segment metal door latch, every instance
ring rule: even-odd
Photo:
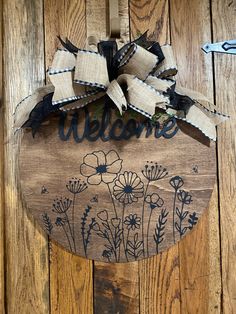
[[[209,44],[211,43],[207,43],[202,46],[202,50],[206,53],[212,52],[225,53],[232,54],[236,54],[236,38],[235,40],[231,40],[215,43]]]

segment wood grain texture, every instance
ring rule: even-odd
[[[76,313],[93,313],[93,301],[92,297],[93,293],[92,262],[78,257],[66,252],[61,248],[54,244],[53,243],[50,261],[50,280],[51,302],[51,313],[59,313],[63,314]]]
[[[148,30],[150,40],[158,40],[162,44],[170,43],[169,30],[169,4],[168,0],[151,0],[147,1],[141,0],[140,1],[130,0],[130,13],[131,33],[131,37],[134,38]]]
[[[208,215],[206,214],[208,221],[209,230],[208,239],[209,246],[208,247],[208,261],[209,273],[207,274],[208,280],[207,278],[208,289],[208,313],[220,313],[221,309],[222,302],[221,297],[222,293],[221,274],[221,260],[220,245],[219,222],[219,214],[218,191],[218,187],[216,182],[215,186],[210,203],[209,204]],[[207,296],[203,297],[207,298]],[[204,217],[203,222],[204,224]]]
[[[71,313],[93,313],[93,305],[92,262],[71,254],[65,251],[58,245],[51,243],[50,276],[51,312],[52,313],[60,313],[64,314]],[[76,45],[80,47],[85,47],[86,39],[86,25],[85,4],[85,0],[75,1],[68,1],[46,0],[44,4],[45,38],[46,68],[51,64],[52,58],[57,48],[60,46],[57,37],[59,35],[63,38],[67,37]]]
[[[81,47],[85,47],[86,41],[86,21],[85,4],[85,0],[76,1],[66,0],[65,1],[61,0],[46,0],[44,4],[44,13],[45,41],[46,67],[52,64],[51,63],[56,50],[60,47],[60,43],[57,36],[61,36],[64,40],[67,36],[72,43]]]
[[[154,257],[139,262],[140,292],[140,313],[180,313],[180,298],[181,294],[179,280],[179,264],[178,245],[175,245],[166,252],[164,252]],[[153,0],[151,1],[130,1],[130,12],[131,30],[132,38],[136,37],[138,33],[142,33],[149,29],[149,37],[153,40],[158,40],[162,45],[170,42],[169,15],[169,2],[165,0]]]
[[[138,139],[134,136],[128,140],[113,140],[111,133],[118,120],[116,110],[103,112],[112,112],[107,120],[111,121],[104,132],[112,137],[107,142],[99,138],[94,142],[86,138],[78,143],[72,135],[66,140],[63,134],[67,134],[72,121],[79,137],[84,133],[88,111],[93,120],[102,127],[102,118],[94,118],[97,107],[103,105],[102,101],[86,108],[86,113],[82,108],[75,113],[80,115],[76,125],[74,113],[67,114],[65,125],[60,124],[64,114],[51,118],[49,124],[41,127],[34,138],[30,132],[25,131],[22,140],[19,160],[19,166],[22,194],[28,209],[52,238],[69,251],[91,259],[110,262],[129,262],[152,256],[167,249],[182,238],[194,227],[189,221],[194,214],[194,224],[198,221],[210,199],[215,179],[215,146],[198,130],[186,124],[172,120],[172,128],[167,134],[176,134],[170,138],[147,136],[146,130],[140,134]],[[125,125],[132,121],[126,112],[123,121]],[[197,163],[198,173],[192,170]],[[98,170],[105,165],[108,170],[101,168],[102,174]],[[189,146],[191,149],[186,156],[186,150]],[[133,162],[133,155],[136,154],[137,160]],[[129,187],[133,189],[131,193],[126,191]],[[39,162],[35,156],[42,156]],[[134,121],[141,123],[140,117]],[[90,134],[92,129],[86,126]],[[42,193],[42,186],[47,192]],[[157,150],[149,149],[158,146]],[[120,130],[116,130],[120,135]]]
[[[3,123],[4,119],[3,118],[3,71],[2,67],[3,63],[3,48],[2,35],[3,27],[2,1],[0,1],[0,58],[0,313],[3,314],[5,313],[5,274],[4,269],[5,271],[4,262],[4,221],[4,151],[3,147],[4,139],[3,130],[4,132]]]
[[[17,171],[18,136],[13,134],[13,118],[12,114],[17,103],[35,89],[43,84],[45,74],[44,69],[43,21],[43,13],[42,1],[16,1],[4,1],[3,5],[4,23],[4,29],[3,40],[4,48],[3,52],[4,60],[4,92],[5,122],[4,126],[5,138],[5,180],[4,184],[5,188],[5,223],[6,249],[5,253],[6,257],[6,289],[7,313],[46,313],[49,311],[48,254],[47,241],[44,236],[35,223],[28,218],[26,212],[22,206],[20,198]]]
[[[127,265],[111,265],[110,270],[104,263],[95,263],[94,289],[95,293],[95,313],[115,313],[121,309],[121,313],[180,313],[234,313],[236,296],[235,263],[235,184],[235,105],[235,56],[214,54],[216,98],[217,108],[232,115],[230,121],[218,128],[219,182],[220,218],[217,211],[217,189],[215,189],[208,211],[201,220],[197,229],[182,242],[179,253],[178,244],[168,251],[157,256],[130,266],[126,272]],[[6,216],[6,226],[4,232],[6,240],[5,263],[6,287],[3,287],[3,253],[1,243],[3,229],[0,221],[0,313],[3,313],[3,292],[6,288],[6,312],[11,313],[79,313],[92,313],[92,264],[81,264],[78,258],[70,255],[54,244],[51,254],[52,263],[51,272],[51,310],[49,306],[49,300],[47,242],[32,220],[28,218],[21,205],[16,182],[15,157],[18,141],[10,138],[13,122],[12,111],[17,102],[38,86],[42,86],[44,78],[43,10],[41,1],[4,1],[4,36],[2,45],[4,58],[4,128],[5,132],[4,143],[0,141],[6,159],[5,168],[4,197],[6,201],[4,207],[0,196],[1,217],[4,209]],[[180,71],[179,84],[199,90],[213,99],[211,55],[201,55],[199,48],[204,42],[211,41],[209,26],[210,13],[209,6],[212,2],[213,34],[213,41],[235,38],[235,0],[189,1],[170,0],[171,16],[176,13],[171,25],[176,39],[174,45]],[[45,32],[47,36],[46,58],[48,66],[59,43],[55,35],[67,36],[76,43],[85,42],[86,34],[84,6],[79,2],[69,0],[51,1],[45,0]],[[130,12],[132,37],[148,29],[151,39],[159,38],[162,43],[169,42],[169,33],[161,30],[168,28],[168,1],[154,0],[140,1],[130,0]],[[221,290],[219,242],[219,222],[221,226],[222,284],[223,282],[222,305],[220,300]],[[192,247],[190,243],[198,238],[202,239]],[[104,7],[103,1],[96,1],[98,6]],[[2,72],[0,64],[0,86]],[[3,159],[0,152],[1,165]]]
[[[138,271],[138,265],[135,261],[132,265],[126,264],[120,264],[109,265],[102,263],[94,262],[94,311],[96,314],[105,313],[111,313],[111,308],[114,313],[139,313],[139,300]],[[101,12],[98,12],[96,17],[92,21],[88,15],[87,22],[87,36],[95,36],[101,40],[107,33],[107,23],[105,26],[101,18],[103,12],[107,6],[107,1],[99,1],[101,8]],[[122,23],[121,36],[121,40],[118,41],[118,45],[128,41],[130,37],[129,30],[129,23],[128,0],[123,0],[119,2],[119,13]],[[96,12],[93,8],[99,3],[95,0],[88,0],[86,4],[87,12]],[[126,285],[123,285],[121,278],[126,278]],[[94,20],[99,21],[100,25],[95,24]],[[126,286],[130,288],[127,292]]]
[[[96,314],[104,313],[105,314],[116,313],[120,313],[139,314],[139,279],[136,274],[137,266],[137,262],[132,262],[129,264],[109,264],[111,265],[96,262],[95,264],[96,266],[94,274],[95,294],[95,306],[94,310]]]
[[[235,227],[236,219],[235,213],[236,209],[236,197],[235,193],[236,179],[236,167],[235,163],[236,149],[236,139],[235,135],[236,123],[236,115],[235,102],[236,94],[235,90],[236,84],[235,78],[236,68],[236,60],[235,55],[219,54],[214,54],[215,79],[216,95],[216,105],[219,110],[226,112],[230,115],[230,120],[226,123],[218,127],[219,182],[220,200],[220,214],[221,236],[222,260],[222,275],[223,297],[222,312],[227,314],[235,312],[236,302],[236,279],[235,275],[236,271],[236,231]],[[213,0],[212,5],[213,31],[213,38],[214,42],[231,39],[235,39],[236,31],[235,19],[236,7],[236,1],[225,1]]]
[[[178,250],[176,249],[177,245],[168,250],[167,252],[164,252],[158,255],[145,260],[139,262],[140,290],[140,313],[146,314],[147,313],[180,313],[180,307],[181,293],[179,285],[179,261]]]
[[[209,311],[219,313],[220,309],[220,294],[221,290],[220,283],[220,255],[218,229],[217,201],[214,201],[202,218],[197,228],[191,235],[179,243],[180,269],[181,303],[181,312],[202,313],[206,313]],[[179,70],[177,83],[188,88],[193,88],[207,96],[213,102],[212,63],[211,55],[204,55],[200,48],[203,43],[209,41],[211,37],[209,0],[198,2],[200,1],[174,0],[170,2],[171,36],[172,42]],[[214,247],[214,255],[209,255],[212,251],[212,247]],[[210,294],[215,296],[209,301],[209,294]]]

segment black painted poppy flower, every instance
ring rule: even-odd
[[[149,205],[150,203],[150,208],[153,209],[157,207],[162,207],[164,203],[163,199],[156,193],[152,193],[154,194],[148,195],[146,196],[145,200]]]
[[[189,194],[189,192],[182,190],[180,190],[177,195],[179,201],[183,203],[184,204],[189,205],[192,201],[192,195]]]
[[[124,174],[120,174],[118,178],[115,182],[115,187],[114,185],[113,193],[116,199],[120,202],[125,204],[129,204],[133,202],[137,202],[139,198],[143,197],[143,183],[140,178],[136,173],[130,171],[130,172],[125,171]]]
[[[124,222],[125,225],[127,225],[127,228],[129,229],[136,230],[134,229],[139,229],[140,227],[141,222],[141,218],[136,215],[138,214],[131,214],[127,216],[126,215]]]
[[[92,153],[88,154],[83,158],[83,162],[80,168],[81,174],[87,178],[87,182],[92,185],[98,185],[102,182],[108,184],[113,182],[122,168],[122,159],[120,159],[116,151],[112,150],[106,154],[102,151],[96,151]]]

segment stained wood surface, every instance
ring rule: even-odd
[[[84,259],[77,256],[73,256],[52,242],[50,243],[51,251],[50,257],[51,307],[51,313],[92,313],[93,309],[93,267],[92,262]],[[67,37],[73,42],[82,47],[86,46],[86,28],[85,1],[74,1],[64,2],[53,0],[46,0],[44,3],[44,12],[45,20],[45,35],[46,69],[50,66],[54,54],[59,44],[57,37],[59,34],[62,38]]]
[[[94,313],[128,313],[135,314],[139,313],[139,279],[137,270],[137,262],[132,262],[128,264],[110,264],[99,262],[95,262],[94,275],[94,303],[95,301]]]
[[[48,260],[48,252],[47,239],[34,221],[30,220],[22,205],[20,197],[20,190],[18,186],[17,171],[18,136],[13,134],[13,113],[16,105],[21,99],[43,84],[45,75],[44,66],[44,55],[43,14],[42,1],[33,2],[21,1],[4,1],[3,6],[4,25],[3,44],[3,58],[8,61],[4,63],[3,73],[4,77],[4,107],[5,111],[4,120],[4,132],[5,174],[4,182],[5,192],[5,242],[6,296],[6,313],[44,313],[49,311],[49,283]]]
[[[45,30],[49,22],[55,30],[46,34],[51,37],[52,50],[48,48],[51,57],[57,45],[53,34],[57,32],[58,19],[47,18],[65,6],[71,8],[68,12],[60,12],[60,20],[66,21],[67,29],[76,27],[78,36],[86,29],[75,21],[71,25],[70,18],[74,13],[74,6],[70,7],[72,2],[58,1],[52,4],[51,13],[41,7],[41,1],[35,3],[24,1],[19,2],[12,1],[4,2],[4,28],[3,39],[4,43],[3,54],[5,60],[3,70],[5,74],[4,89],[5,169],[5,213],[5,266],[6,272],[5,303],[9,313],[50,313],[50,297],[55,300],[51,309],[53,313],[78,313],[78,295],[84,291],[83,286],[77,286],[79,290],[66,289],[66,280],[70,282],[71,271],[65,271],[61,276],[61,284],[57,284],[58,276],[69,261],[60,262],[63,258],[56,258],[58,267],[53,269],[56,275],[51,276],[50,286],[52,290],[62,289],[57,300],[57,292],[52,292],[47,299],[49,288],[47,282],[49,277],[47,266],[42,269],[37,262],[37,255],[46,256],[42,251],[46,241],[23,212],[17,192],[15,164],[15,148],[9,140],[12,124],[12,111],[17,102],[42,83],[44,74],[39,75],[38,70],[45,70],[42,62],[32,63],[34,57],[41,61],[44,38],[37,35],[39,31],[43,34],[42,20],[43,14],[45,19]],[[128,293],[134,295],[126,304],[135,304],[136,313],[168,313],[175,303],[174,313],[180,312],[180,303],[182,299],[182,313],[196,313],[203,309],[208,313],[234,313],[236,284],[235,280],[234,217],[235,160],[235,120],[230,121],[220,127],[218,132],[219,180],[220,217],[218,217],[217,190],[212,198],[209,212],[196,229],[186,240],[186,249],[180,247],[180,255],[177,246],[160,256],[139,263],[139,274],[145,281],[130,280],[128,286],[133,282],[136,284],[136,292]],[[177,1],[175,6],[178,17],[177,26],[181,24],[180,20],[183,15],[182,29],[174,32],[176,37],[174,46],[182,66],[188,66],[187,56],[191,55],[191,66],[197,74],[180,73],[180,80],[186,80],[186,84],[194,84],[196,79],[196,86],[211,98],[212,92],[209,81],[215,77],[216,90],[215,97],[217,108],[234,115],[235,83],[234,75],[236,62],[234,56],[220,55],[215,54],[214,60],[215,76],[208,62],[211,58],[206,62],[205,55],[199,70],[192,57],[202,40],[211,41],[209,31],[200,21],[207,20],[213,30],[213,40],[231,39],[235,37],[235,25],[233,25],[236,1],[204,1],[203,5],[193,0],[190,8],[186,1]],[[93,296],[94,304],[111,304],[107,307],[116,313],[122,308],[124,297],[121,297],[122,290],[127,297],[126,282],[121,275],[113,276],[119,272],[111,269],[110,274],[97,273],[97,278],[107,278],[105,287],[97,285],[107,297],[103,303],[98,292]],[[157,0],[153,1],[138,1],[134,13],[141,24],[137,27],[142,31],[149,27],[149,16],[155,10],[159,11],[162,6],[166,12],[169,5]],[[186,18],[190,21],[190,12],[194,15],[188,25],[192,31],[188,51],[176,47],[183,37],[186,42],[185,32],[190,33],[185,25]],[[152,16],[149,32],[164,36],[158,32],[160,23],[159,14]],[[194,233],[199,235],[201,240],[195,242],[195,251],[188,255],[182,255],[189,250],[188,242]],[[86,279],[90,296],[92,293],[91,275]],[[66,299],[73,303],[68,312],[65,307]],[[87,301],[83,296],[84,307],[90,306],[92,311],[91,301]],[[220,237],[222,250],[219,255],[218,241]],[[103,313],[97,305],[93,311],[97,313]],[[201,82],[202,75],[206,73],[208,79]],[[198,263],[191,263],[195,259],[193,254],[197,254]],[[70,269],[76,269],[81,266],[75,263]],[[129,307],[123,307],[123,313],[128,313]],[[184,273],[184,277],[179,276],[179,267]],[[197,30],[198,36],[192,39],[192,35]],[[171,17],[173,4],[171,0],[170,7]],[[133,5],[130,1],[130,17]],[[174,23],[171,23],[171,34],[173,31]],[[135,266],[132,276],[138,271]],[[4,314],[4,308],[0,302],[1,310]],[[212,18],[209,23],[211,7]],[[222,226],[219,234],[219,222]],[[64,254],[58,249],[58,255]],[[25,33],[28,27],[27,40]],[[204,294],[198,291],[203,288]],[[3,250],[0,255],[3,260]],[[222,269],[219,271],[222,260]],[[194,54],[194,58],[200,58]],[[14,76],[8,74],[14,72]],[[194,42],[198,43],[196,48]],[[140,295],[136,293],[140,290]]]
[[[94,313],[109,313],[112,311],[115,313],[139,313],[139,287],[138,263],[134,262],[130,264],[109,265],[95,261],[94,264]],[[86,1],[87,12],[89,12],[86,19],[87,37],[94,36],[99,40],[107,36],[108,25],[104,25],[104,22],[102,18],[107,7],[108,1],[103,0],[99,2],[100,10],[98,7],[100,19],[93,17],[93,13],[95,13],[98,2],[93,0]],[[119,3],[119,11],[121,27],[121,39],[117,41],[119,46],[123,44],[130,40],[129,25],[129,4],[127,0],[121,0]],[[120,278],[125,278],[125,284],[120,280]],[[93,22],[94,18],[98,22]]]
[[[0,186],[0,313],[3,314],[5,310],[4,298],[5,296],[5,284],[4,261],[4,182],[4,154],[3,145],[4,141],[3,130],[4,130],[3,125],[3,103],[2,99],[3,93],[3,82],[2,84],[3,75],[2,70],[3,60],[2,33],[2,17],[3,19],[2,10],[2,1],[0,1],[0,13],[1,11],[0,18],[0,61],[0,144],[0,181],[1,179]]]
[[[179,264],[178,245],[173,246],[167,251],[148,259],[139,262],[140,294],[140,313],[180,313],[180,294],[179,271]],[[143,1],[130,1],[130,12],[131,30],[132,38],[136,37],[138,33],[141,33],[149,29],[149,36],[154,40],[158,40],[163,45],[167,43],[170,44],[169,11],[169,2],[165,0],[161,1],[154,0],[149,2]]]
[[[180,123],[173,119],[160,130],[162,136],[155,138],[153,130],[149,136],[146,127],[137,139],[135,135],[129,139],[114,140],[112,132],[118,118],[115,110],[102,109],[102,115],[111,113],[105,120],[111,121],[104,132],[107,137],[110,133],[110,140],[106,141],[99,138],[94,142],[86,138],[78,143],[76,136],[80,136],[84,133],[88,111],[92,121],[102,124],[102,117],[95,117],[98,106],[104,106],[102,100],[92,106],[69,113],[64,119],[64,114],[51,117],[48,124],[41,127],[34,138],[29,130],[23,131],[19,155],[19,172],[22,194],[26,207],[50,237],[70,252],[91,259],[109,262],[129,262],[152,256],[165,250],[180,240],[194,228],[209,202],[215,181],[215,144],[210,142],[200,131],[184,123]],[[71,123],[75,126],[75,114],[79,116],[76,125],[77,133],[71,132],[71,136],[66,139]],[[124,128],[131,121],[127,112],[123,119]],[[136,123],[145,123],[146,118],[137,117]],[[170,138],[164,136],[166,131]],[[137,159],[133,162],[134,153]],[[185,151],[189,148],[188,155]],[[36,156],[41,156],[39,161]],[[152,150],[156,146],[158,150]]]
[[[208,209],[208,210],[203,216],[196,230],[194,230],[191,236],[179,243],[180,275],[181,305],[181,313],[188,313],[192,311],[200,313],[205,313],[213,311],[220,310],[220,291],[221,287],[220,278],[220,270],[219,261],[220,257],[219,242],[219,232],[217,206],[217,190]],[[201,92],[213,102],[213,85],[212,56],[202,53],[200,46],[211,39],[210,9],[208,1],[192,2],[186,0],[176,1],[170,1],[171,40],[179,69],[177,77],[177,82],[182,85]],[[198,241],[202,242],[201,246],[198,245]],[[186,54],[188,57],[188,62],[186,62]]]
[[[236,218],[235,214],[236,208],[236,200],[235,189],[236,181],[235,170],[236,140],[235,134],[236,122],[235,118],[236,114],[235,104],[236,94],[235,90],[236,84],[235,78],[236,68],[236,55],[224,55],[214,54],[215,83],[215,94],[216,104],[219,109],[227,111],[231,118],[229,122],[218,129],[218,154],[219,160],[218,164],[219,170],[219,192],[221,237],[222,275],[222,313],[234,313],[236,305],[236,265],[235,261],[236,255],[235,247],[236,237],[236,231],[235,226]],[[224,1],[214,0],[212,3],[212,10],[213,40],[218,41],[224,38],[235,38],[236,30],[236,26],[234,22],[236,9],[236,1]]]

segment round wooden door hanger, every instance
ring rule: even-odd
[[[50,237],[72,253],[92,259],[108,262],[127,262],[149,257],[166,249],[177,242],[195,227],[211,196],[215,178],[215,146],[209,139],[216,140],[216,131],[215,126],[227,119],[226,115],[218,113],[206,97],[199,93],[176,85],[173,76],[178,73],[172,49],[169,45],[160,46],[158,42],[148,41],[146,32],[134,41],[126,44],[118,50],[116,42],[112,40],[98,42],[97,52],[79,49],[67,39],[60,41],[64,48],[57,51],[48,72],[52,84],[39,89],[31,96],[26,98],[16,109],[16,128],[31,127],[34,136],[24,128],[20,152],[20,177],[23,194],[28,208]],[[44,120],[49,120],[47,124],[41,124]]]
[[[28,130],[24,130],[20,150],[20,175],[22,191],[27,207],[35,218],[52,239],[72,253],[91,259],[109,262],[129,262],[152,256],[165,250],[179,241],[196,226],[211,196],[215,178],[215,145],[196,128],[172,117],[166,121],[153,124],[150,120],[129,109],[121,118],[117,109],[96,103],[78,110],[53,114],[48,124],[41,126],[35,136]]]

